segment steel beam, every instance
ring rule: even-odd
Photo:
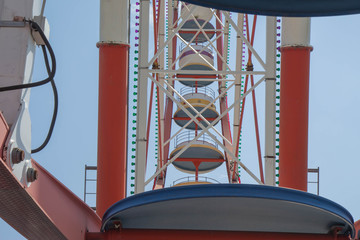
[[[266,86],[265,95],[265,157],[265,184],[268,185],[275,186],[275,142],[276,134],[275,127],[276,89],[276,17],[266,17],[266,69],[265,82]]]
[[[147,111],[148,76],[147,72],[148,68],[147,64],[148,62],[149,26],[148,26],[150,18],[149,12],[150,6],[150,0],[140,0],[140,30],[139,55],[139,69],[138,92],[136,130],[136,147],[135,170],[135,193],[139,193],[144,192],[145,188],[146,160],[146,142],[149,140],[146,138],[147,134],[146,123],[147,115],[148,109]]]

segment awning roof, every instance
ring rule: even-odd
[[[186,2],[206,7],[235,12],[239,12],[253,14],[273,16],[303,17],[326,16],[330,16],[354,14],[360,14],[360,0],[249,0],[183,0]]]

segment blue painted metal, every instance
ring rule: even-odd
[[[305,17],[326,16],[330,16],[354,14],[360,14],[360,1],[358,0],[307,0],[250,0],[252,1],[244,0],[183,0],[186,2],[206,7],[229,11],[253,14],[273,16]]]
[[[170,205],[172,201],[201,199],[201,203],[205,203],[209,199],[219,198],[224,199],[228,198],[239,199],[235,201],[240,205],[242,200],[251,201],[251,199],[267,202],[277,203],[276,207],[281,207],[285,203],[289,203],[295,206],[300,206],[304,209],[312,209],[315,214],[322,215],[327,214],[335,217],[338,224],[343,226],[344,233],[349,234],[353,236],[355,231],[351,214],[344,208],[335,202],[319,196],[304,192],[290,189],[275,187],[261,185],[241,184],[213,184],[209,185],[196,185],[168,188],[141,193],[127,198],[116,203],[109,208],[105,213],[103,217],[101,230],[104,231],[111,228],[115,220],[122,224],[121,221],[127,218],[121,214],[125,211],[147,206],[151,207],[152,204],[164,204],[176,208],[176,205]],[[297,215],[291,215],[290,218],[296,219]],[[235,216],[238,219],[245,216]],[[209,209],[209,214],[214,209]],[[304,213],[298,212],[299,216]],[[180,212],[184,209],[178,209]],[[308,216],[310,220],[312,216]],[[235,207],[236,204],[231,207]],[[331,228],[330,224],[328,227]]]

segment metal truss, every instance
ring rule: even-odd
[[[274,158],[275,152],[275,80],[275,63],[276,29],[275,18],[267,17],[266,61],[262,59],[258,53],[243,34],[243,14],[238,14],[236,24],[228,12],[211,9],[216,27],[212,29],[204,29],[208,20],[201,24],[193,14],[198,7],[194,5],[187,6],[183,3],[179,3],[188,11],[180,12],[177,19],[178,7],[178,1],[168,1],[168,26],[167,39],[165,39],[165,1],[159,1],[160,18],[157,52],[149,57],[150,25],[150,7],[149,0],[140,0],[140,34],[139,57],[139,74],[137,110],[137,132],[135,182],[135,192],[139,193],[145,191],[145,186],[165,172],[167,167],[172,163],[198,139],[205,133],[213,139],[224,152],[228,161],[227,166],[232,166],[237,162],[259,185],[263,183],[249,168],[236,157],[236,144],[241,101],[250,93],[263,82],[266,81],[266,113],[265,140],[265,169],[266,179],[265,184],[275,185],[275,162]],[[190,124],[194,122],[201,130],[197,136],[186,145],[169,160],[167,155],[158,155],[159,163],[156,172],[149,178],[145,180],[146,168],[146,142],[150,140],[146,134],[147,119],[148,99],[148,81],[154,83],[160,93],[159,108],[161,119],[160,128],[162,154],[165,148],[169,148],[170,142]],[[219,95],[210,102],[200,111],[196,110],[179,92],[175,86],[175,82],[195,81],[199,82],[206,81],[213,81],[219,83]],[[212,70],[182,70],[177,66],[181,55],[176,52],[178,43],[183,43],[184,47],[192,50],[196,56],[210,66]],[[165,109],[169,103],[176,106],[187,114],[191,120],[175,132],[164,140],[165,131],[171,130],[163,128],[170,116],[165,116]],[[213,121],[209,122],[202,114],[217,101],[226,101],[226,95],[230,90],[235,93],[230,105]],[[241,66],[243,57],[242,48],[243,44],[249,49],[259,64],[256,68],[261,71],[242,71]],[[236,31],[236,51],[235,55],[236,61],[235,70],[227,61],[229,26]],[[234,110],[233,139],[229,133],[225,134],[213,126],[220,121],[232,110]],[[179,33],[186,21],[192,19],[198,28],[185,30],[197,32],[188,43]],[[241,77],[246,75],[255,75],[261,78],[241,96]],[[201,54],[207,48],[213,49],[218,67],[211,65]],[[207,40],[200,50],[194,49],[192,44],[198,34],[203,34]],[[204,74],[218,76],[215,78],[193,77],[200,74]],[[213,31],[215,35],[211,40],[207,34],[208,31]],[[175,77],[181,73],[189,76],[182,78]],[[233,171],[228,169],[229,182]],[[228,87],[224,86],[227,82],[231,83]],[[167,55],[168,65],[164,62]],[[230,75],[230,79],[225,78]],[[180,98],[181,102],[175,98]]]

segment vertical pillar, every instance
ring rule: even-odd
[[[147,108],[148,78],[149,74],[148,71],[149,67],[148,61],[149,31],[149,21],[150,17],[149,13],[150,7],[150,0],[140,0],[140,31],[141,35],[139,43],[139,69],[138,92],[137,111],[136,144],[135,174],[135,194],[140,193],[145,191],[146,158],[147,128],[146,129],[147,124],[146,120],[148,111]]]
[[[236,32],[236,64],[235,68],[236,72],[241,72],[243,64],[243,41],[240,36],[243,32],[244,28],[244,13],[237,13],[237,25],[241,32]],[[239,159],[239,146],[241,133],[240,124],[240,120],[241,104],[240,102],[234,106],[233,123],[233,153]],[[234,101],[241,95],[242,85],[241,83],[242,79],[242,74],[235,74],[235,88]],[[229,182],[239,182],[240,184],[239,169],[236,160],[234,163],[234,167],[230,175],[228,171]]]
[[[276,136],[275,125],[275,121],[276,113],[275,115],[276,101],[276,61],[275,63],[276,55],[276,17],[271,17],[267,16],[266,19],[266,84],[265,123],[265,185],[275,186],[275,140]]]
[[[312,49],[310,45],[310,18],[283,18],[282,29],[281,63],[280,108],[280,167],[279,178],[280,186],[307,191],[307,169],[308,139],[308,116],[309,94],[309,73],[310,53]]]
[[[101,0],[100,5],[100,40],[97,45],[99,48],[99,100],[98,123],[98,159],[97,182],[97,197],[96,207],[98,215],[101,217],[112,204],[126,197],[126,172],[127,150],[127,135],[128,83],[128,54],[129,46],[128,41],[129,1],[107,0]]]

